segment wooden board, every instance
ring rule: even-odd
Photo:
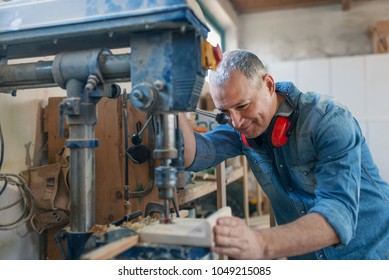
[[[199,247],[211,247],[214,245],[213,234],[213,228],[216,223],[217,218],[225,216],[231,216],[231,207],[223,207],[205,219],[193,218],[177,218],[173,220],[173,223],[169,224],[154,223],[139,230],[140,238],[141,242],[174,245],[201,246]]]
[[[86,260],[102,260],[111,259],[123,252],[138,244],[139,238],[138,234],[133,236],[125,237],[115,241],[111,243],[98,248],[81,256],[81,259]]]

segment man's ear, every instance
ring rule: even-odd
[[[273,77],[269,74],[265,74],[263,77],[263,81],[268,89],[270,93],[276,92],[275,91],[275,83]]]

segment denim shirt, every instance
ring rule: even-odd
[[[310,92],[302,93],[290,82],[276,83],[276,92],[287,95],[293,104],[298,106],[299,113],[295,127],[286,144],[279,148],[272,148],[266,141],[265,133],[257,138],[257,145],[250,147],[245,145],[240,134],[229,125],[221,125],[206,134],[195,134],[196,142],[196,158],[188,170],[197,171],[214,166],[231,157],[245,155],[251,170],[271,202],[277,224],[280,225],[291,222],[309,213],[319,213],[328,221],[339,237],[341,243],[304,255],[290,257],[290,259],[389,259],[389,185],[380,177],[379,170],[375,164],[358,123],[347,109],[329,97]]]

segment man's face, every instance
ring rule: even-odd
[[[277,95],[275,92],[275,87],[274,82],[271,76],[267,74],[263,77],[258,77],[259,81],[254,85],[252,81],[248,80],[245,75],[238,71],[232,72],[229,80],[219,87],[210,83],[210,92],[216,108],[222,112],[227,114],[230,118],[229,122],[235,129],[249,138],[255,138],[264,132],[269,125],[271,120],[277,109]]]

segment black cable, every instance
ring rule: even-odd
[[[180,217],[179,210],[175,201],[173,197],[172,200],[173,206],[174,208],[176,213],[176,217],[180,218],[178,217]]]
[[[0,191],[0,197],[2,195],[6,188],[8,184],[8,178],[6,177],[4,177],[4,184],[1,190]]]
[[[3,207],[0,207],[0,211],[6,210],[18,204],[22,201],[23,201],[23,200],[22,196],[20,199],[15,201],[8,205]]]
[[[0,125],[0,172],[1,170],[4,158],[4,139],[1,126],[1,122]]]

